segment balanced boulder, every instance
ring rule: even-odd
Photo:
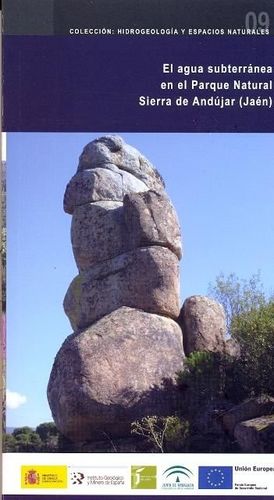
[[[177,372],[183,369],[184,357],[182,332],[176,320],[179,314],[179,260],[182,254],[179,223],[175,210],[164,189],[164,183],[159,173],[143,155],[116,136],[105,136],[91,142],[84,149],[80,157],[77,171],[67,186],[64,198],[64,210],[72,215],[71,240],[74,256],[79,272],[70,285],[64,300],[64,309],[70,320],[74,333],[66,339],[55,359],[48,386],[48,399],[57,428],[66,436],[77,444],[109,437],[121,437],[129,435],[131,422],[149,415],[171,415],[176,411],[177,405],[174,384]]]

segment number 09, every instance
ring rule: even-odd
[[[251,11],[246,14],[245,21],[245,25],[247,29],[252,29],[263,28],[268,29],[270,25],[269,13],[263,11],[257,14],[255,12]]]

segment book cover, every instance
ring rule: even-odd
[[[273,208],[273,6],[271,1],[195,0],[5,0],[3,7],[3,121],[2,190],[2,271],[3,421],[3,499],[97,498],[224,497],[273,498],[274,401]]]

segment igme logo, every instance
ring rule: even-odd
[[[85,476],[83,473],[79,472],[74,472],[70,474],[71,484],[75,485],[78,484],[83,484],[83,483]]]

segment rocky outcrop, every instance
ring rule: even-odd
[[[266,395],[265,395],[254,398],[251,398],[235,406],[223,415],[222,419],[224,428],[232,435],[234,435],[234,431],[237,424],[241,422],[253,419],[265,415],[274,414],[274,398]]]
[[[235,428],[234,435],[242,451],[248,453],[268,453],[273,452],[274,432],[274,414],[260,417],[246,421],[237,424]]]
[[[263,395],[258,397],[249,399],[233,407],[224,413],[221,418],[224,430],[236,441],[241,451],[250,453],[257,452],[273,452],[274,426],[274,397]]]
[[[185,354],[188,355],[196,351],[200,351],[225,352],[225,332],[226,330],[225,315],[223,307],[217,302],[205,296],[193,296],[186,299],[180,313],[179,322],[182,327],[184,338],[184,346]]]
[[[79,334],[73,334],[66,339],[57,356],[53,368],[48,390],[53,415],[58,429],[73,441],[85,441],[93,438],[101,439],[104,432],[113,437],[128,435],[131,422],[145,415],[157,414],[166,415],[175,410],[174,394],[170,386],[175,374],[182,366],[182,337],[180,328],[173,320],[127,307],[123,307],[107,315]]]
[[[54,419],[59,430],[73,442],[101,440],[105,435],[122,437],[128,435],[131,421],[144,416],[173,414],[176,409],[176,392],[172,388],[176,373],[183,368],[184,355],[181,329],[175,321],[179,314],[179,260],[182,254],[179,223],[176,213],[164,189],[164,183],[159,173],[143,155],[116,136],[106,136],[91,142],[84,149],[80,157],[77,172],[68,184],[64,195],[64,210],[72,216],[71,239],[74,256],[79,272],[69,287],[64,300],[64,309],[70,320],[74,333],[66,339],[56,357],[48,386],[48,397]]]

